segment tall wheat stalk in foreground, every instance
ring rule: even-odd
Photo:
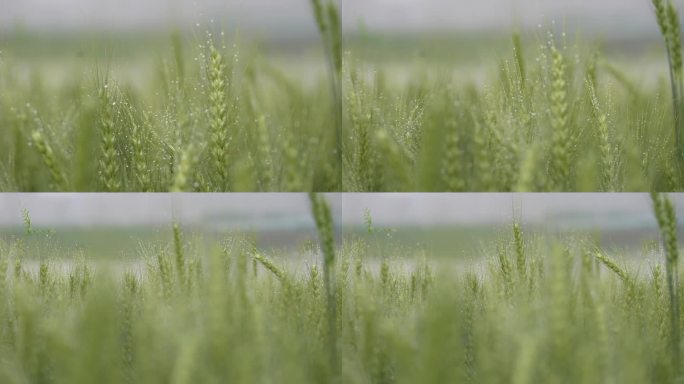
[[[319,32],[322,38],[328,63],[333,105],[332,106],[335,116],[335,156],[337,164],[341,165],[343,152],[342,145],[342,108],[341,87],[342,65],[342,47],[341,18],[337,7],[334,0],[311,0],[312,7]],[[339,168],[340,176],[341,179],[341,168]],[[341,184],[341,180],[337,181]]]
[[[565,60],[561,51],[557,49],[555,45],[551,45],[552,62],[551,67],[551,77],[552,85],[550,99],[551,97],[551,122],[553,130],[552,137],[552,151],[551,166],[552,176],[554,183],[554,188],[558,190],[567,190],[570,173],[570,165],[571,135],[569,131],[569,119],[567,95],[566,66]]]
[[[336,295],[335,276],[335,246],[332,217],[330,207],[326,199],[321,195],[311,193],[310,197],[312,213],[317,227],[321,250],[323,254],[324,264],[324,280],[327,296],[327,311],[330,361],[330,366],[335,377],[339,380],[341,368],[338,356]]]
[[[595,238],[565,231],[550,233],[542,228],[534,237],[524,233],[520,214],[514,211],[512,233],[497,239],[500,228],[478,229],[489,234],[470,244],[490,245],[468,265],[462,260],[437,260],[438,254],[395,241],[389,230],[375,227],[368,210],[365,215],[367,236],[355,230],[341,247],[333,240],[330,210],[322,194],[311,198],[312,215],[320,236],[321,262],[294,272],[279,264],[288,258],[311,255],[309,245],[297,251],[287,246],[283,251],[261,249],[246,236],[230,232],[193,235],[191,243],[174,216],[173,237],[161,242],[152,234],[139,240],[132,260],[98,260],[98,255],[63,246],[24,211],[24,233],[2,233],[0,244],[0,383],[233,383],[435,383],[679,383],[670,318],[676,296],[669,298],[665,274],[656,262],[650,275],[632,269],[626,259],[634,252],[648,258],[656,249],[649,240],[640,253],[634,245],[612,257],[600,251]],[[662,196],[654,196],[655,216],[662,228],[663,244],[671,273],[677,258],[674,207]],[[325,282],[334,282],[335,302],[327,301]],[[469,253],[474,249],[459,242],[449,253]],[[324,279],[323,262],[329,272],[334,264],[336,276]],[[606,279],[597,274],[597,263],[611,275]],[[328,320],[337,320],[335,333],[328,334]],[[472,229],[449,231],[454,235],[472,235]],[[488,262],[488,270],[476,271],[481,262]],[[250,254],[256,269],[248,269]],[[22,268],[21,259],[32,263]],[[139,268],[129,263],[140,259]],[[78,236],[93,236],[89,230]]]
[[[680,355],[680,328],[678,268],[678,260],[679,256],[677,234],[677,220],[673,204],[667,196],[653,193],[652,196],[654,211],[660,229],[662,241],[666,254],[666,276],[670,301],[671,333],[671,343],[673,364],[679,371]]]
[[[684,81],[682,59],[681,25],[679,20],[678,13],[671,0],[652,0],[658,24],[666,46],[671,83],[673,102],[673,110],[675,126],[675,137],[677,157],[680,166],[684,165],[684,122],[682,118],[682,110],[684,107],[682,104],[682,97],[684,93]]]
[[[218,178],[220,191],[229,191],[228,168],[229,146],[228,113],[225,77],[225,64],[222,56],[212,43],[209,48],[209,66],[207,69],[207,74],[210,88],[209,99],[210,151],[211,158],[214,171]]]

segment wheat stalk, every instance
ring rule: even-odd
[[[181,285],[186,285],[186,259],[185,255],[181,229],[179,223],[174,223],[172,227],[174,244],[175,258],[176,271],[178,279]]]
[[[119,170],[119,165],[118,152],[116,147],[117,143],[115,132],[113,109],[116,103],[112,96],[112,92],[106,82],[100,89],[101,115],[100,129],[101,133],[101,146],[102,156],[99,163],[100,167],[100,180],[106,191],[113,192],[119,191],[121,186],[118,176]]]
[[[57,159],[50,145],[46,140],[43,134],[40,130],[35,130],[31,135],[32,140],[41,156],[50,173],[52,181],[57,191],[62,191],[66,189],[67,185],[67,181],[58,164]]]
[[[516,257],[516,265],[518,272],[519,276],[523,281],[525,278],[526,271],[527,267],[526,264],[525,245],[522,228],[520,223],[518,219],[515,219],[513,225],[513,234],[515,247]]]
[[[336,178],[335,182],[341,187],[342,181],[341,168],[343,156],[342,108],[341,83],[342,59],[342,45],[341,18],[334,0],[311,0],[315,20],[322,38],[328,64],[329,68],[329,74],[332,97],[332,110],[334,115],[335,131],[334,156],[339,173]]]
[[[551,123],[553,131],[551,154],[552,158],[552,175],[556,189],[561,190],[567,190],[570,174],[570,144],[571,136],[569,131],[568,122],[567,83],[565,78],[566,74],[566,65],[562,53],[552,44],[551,49],[552,60],[551,69],[551,93],[550,97],[551,105]]]
[[[266,118],[261,114],[257,119],[257,129],[258,145],[257,143],[258,162],[260,169],[260,182],[262,191],[267,191],[271,189],[271,185],[274,178],[273,173],[271,148],[269,132],[268,128],[266,124]]]
[[[253,255],[253,259],[260,263],[260,264],[274,275],[281,281],[287,281],[287,276],[283,270],[279,267],[270,259],[260,254],[255,252]]]
[[[182,151],[180,158],[178,162],[174,171],[174,178],[173,183],[170,189],[171,192],[183,192],[188,190],[188,180],[191,176],[190,174],[194,161],[193,155],[194,151],[193,147],[191,146]]]
[[[132,129],[131,136],[131,140],[133,155],[134,173],[140,189],[143,192],[147,192],[151,191],[151,184],[150,173],[147,166],[147,157],[149,150],[148,143],[148,139],[145,134],[145,130],[138,124],[133,116],[131,109],[127,109]],[[145,124],[149,125],[147,118],[145,116]]]
[[[449,131],[445,142],[446,149],[442,164],[442,170],[444,179],[447,185],[447,189],[452,192],[459,192],[465,190],[465,185],[462,168],[462,152],[460,146],[459,135],[458,128],[455,121],[451,120],[449,124]]]
[[[230,191],[228,169],[229,159],[230,137],[228,126],[228,113],[225,76],[225,66],[223,58],[212,42],[209,47],[209,65],[207,72],[209,87],[209,118],[210,140],[209,150],[211,155],[213,171],[217,176],[218,180],[217,191]]]
[[[336,382],[339,381],[341,368],[338,356],[337,325],[337,311],[336,307],[337,299],[337,288],[335,282],[335,256],[333,224],[330,207],[327,201],[323,196],[311,193],[310,196],[311,208],[318,232],[319,240],[322,252],[323,252],[324,280],[327,296],[327,309],[330,363],[330,367]]]
[[[684,94],[684,78],[682,72],[682,63],[681,30],[678,14],[676,9],[670,0],[652,0],[658,24],[662,35],[665,41],[671,82],[671,86],[673,102],[673,111],[675,126],[675,134],[677,157],[680,165],[684,164],[684,122],[682,118],[682,108],[684,108],[682,101]]]
[[[283,188],[285,192],[294,192],[301,191],[304,184],[301,175],[300,159],[301,153],[296,146],[294,139],[288,135],[283,144],[283,174]]]
[[[606,114],[601,110],[593,80],[589,77],[587,81],[594,118],[596,119],[600,146],[601,162],[601,186],[603,191],[616,191],[617,180],[616,180],[618,171],[616,164],[615,156],[612,148],[608,125],[608,120]]]
[[[627,273],[611,258],[599,250],[594,253],[596,259],[606,266],[606,267],[612,271],[624,282],[629,282],[629,277]]]
[[[659,226],[663,245],[666,252],[666,275],[668,286],[668,290],[670,301],[671,337],[671,342],[673,366],[677,368],[677,373],[679,373],[680,357],[680,336],[679,283],[679,267],[678,265],[679,253],[677,237],[677,220],[673,204],[667,196],[652,193],[652,198],[655,216]]]

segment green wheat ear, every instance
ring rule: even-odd
[[[603,191],[615,191],[617,188],[617,175],[619,170],[617,168],[617,160],[612,147],[607,116],[601,109],[596,91],[594,80],[590,76],[587,79],[587,85],[589,89],[589,93],[593,114],[597,124],[601,159],[601,187]]]
[[[128,116],[131,126],[131,140],[133,155],[133,168],[136,180],[141,192],[147,192],[151,191],[151,180],[148,168],[147,159],[148,153],[150,149],[149,142],[150,123],[146,113],[144,116],[143,125],[142,127],[133,116],[131,109],[127,109]]]
[[[552,60],[551,69],[551,123],[553,130],[551,156],[552,168],[554,183],[557,189],[562,190],[567,189],[570,172],[570,165],[571,135],[569,131],[568,114],[567,88],[566,71],[566,64],[562,53],[552,44],[551,49]]]
[[[658,24],[660,28],[662,36],[668,39],[670,35],[669,30],[669,20],[667,12],[667,6],[668,0],[651,0],[654,7]]]
[[[175,166],[173,183],[170,189],[171,192],[184,192],[190,190],[189,181],[191,175],[191,171],[194,161],[194,150],[191,144],[189,147],[181,151],[180,158]]]
[[[462,160],[463,153],[460,147],[459,132],[458,127],[455,121],[452,118],[448,123],[449,130],[447,134],[445,145],[445,153],[441,163],[443,177],[446,183],[447,189],[451,192],[459,192],[465,190],[466,187],[463,173]]]
[[[99,163],[100,167],[100,177],[101,183],[106,191],[111,192],[119,192],[121,185],[119,178],[119,162],[115,130],[114,113],[113,109],[117,102],[113,98],[113,93],[109,86],[106,82],[100,89],[99,93],[101,106],[101,120],[100,124],[101,132],[101,147],[102,155]]]
[[[338,82],[342,71],[342,47],[341,24],[341,18],[337,7],[333,1],[329,1],[327,8],[328,18],[330,28],[331,40],[331,47],[334,65],[338,78]]]
[[[284,282],[287,281],[287,276],[283,269],[278,266],[270,259],[262,255],[255,251],[252,256],[254,260],[258,262],[265,268],[276,276],[279,280]]]
[[[66,179],[59,165],[51,146],[47,141],[41,130],[35,130],[31,135],[32,140],[41,156],[45,165],[49,170],[52,182],[57,191],[62,191],[66,189],[67,183]]]
[[[23,214],[23,219],[25,231],[26,235],[31,235],[33,232],[32,224],[30,216],[29,211],[28,209],[24,208],[22,212]]]
[[[672,2],[668,2],[667,10],[670,32],[670,52],[672,65],[673,81],[673,89],[675,89],[676,99],[675,106],[676,142],[680,167],[684,164],[684,117],[682,114],[684,106],[682,98],[684,97],[684,78],[682,72],[682,51],[681,28],[678,13]]]
[[[596,259],[617,275],[621,280],[625,282],[629,282],[629,276],[626,271],[617,264],[617,262],[598,249],[595,253]]]
[[[321,0],[311,0],[312,7],[314,12],[315,20],[317,24],[319,30],[322,34],[326,32],[327,26],[324,8]]]
[[[172,227],[174,243],[175,258],[176,264],[176,270],[178,279],[181,285],[185,284],[186,280],[186,259],[185,255],[181,229],[179,223],[174,223]]]
[[[228,112],[225,77],[226,73],[224,60],[222,56],[212,43],[210,43],[209,50],[209,66],[207,70],[207,74],[209,85],[209,123],[210,139],[209,148],[213,170],[218,178],[218,184],[215,189],[222,192],[230,190],[228,170],[230,138],[228,126]]]
[[[324,265],[326,269],[333,268],[335,260],[334,238],[334,234],[332,218],[330,207],[326,199],[322,195],[310,193],[311,208],[318,232],[321,248],[324,258]]]
[[[526,83],[526,67],[525,63],[524,54],[520,33],[517,32],[513,34],[513,41],[514,53],[516,64],[521,85]]]
[[[681,26],[678,13],[672,2],[668,2],[667,7],[667,15],[669,26],[669,34],[670,46],[672,57],[673,72],[674,72],[676,78],[681,81],[682,73],[682,55]]]
[[[675,124],[675,133],[677,156],[677,160],[680,165],[684,165],[684,119],[682,115],[683,110],[682,98],[684,95],[684,77],[682,72],[683,68],[681,30],[681,25],[676,8],[670,0],[652,0],[658,25],[665,43],[670,73],[671,84],[673,103],[673,112]]]
[[[525,279],[525,276],[527,268],[526,264],[527,264],[525,252],[525,242],[523,236],[523,232],[521,226],[520,220],[516,217],[513,223],[513,234],[515,247],[516,257],[516,265],[520,279]]]

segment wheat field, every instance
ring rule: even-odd
[[[529,232],[527,224],[517,219],[473,256],[480,262],[466,266],[394,243],[368,216],[366,233],[346,232],[338,239],[326,197],[311,195],[311,213],[318,229],[313,244],[294,256],[256,247],[249,237],[233,234],[204,237],[187,234],[180,222],[169,227],[169,240],[144,241],[132,257],[140,262],[107,268],[82,250],[63,248],[58,257],[46,231],[32,223],[26,211],[24,232],[3,238],[0,249],[0,362],[0,377],[4,383],[193,382],[384,383],[503,382],[674,382],[681,377],[682,288],[679,284],[679,250],[674,206],[666,196],[654,195],[652,206],[660,231],[636,257],[641,261],[634,264],[618,250],[603,249],[590,235]],[[373,246],[372,238],[380,239],[384,247]]]
[[[650,82],[625,70],[625,63],[646,59],[652,50],[639,48],[640,41],[627,37],[619,43],[626,51],[621,59],[602,51],[598,40],[566,33],[562,26],[550,23],[532,31],[515,32],[504,42],[494,38],[467,39],[459,45],[443,34],[417,41],[417,57],[410,55],[411,38],[404,43],[368,33],[356,37],[345,57],[344,83],[346,136],[343,169],[343,183],[346,191],[417,191],[432,192],[503,191],[532,192],[559,191],[678,191],[682,189],[682,107],[681,31],[678,11],[673,2],[656,0],[652,2],[654,31],[658,25],[663,37],[657,47],[657,61],[636,71],[655,74]],[[456,66],[459,57],[475,51],[480,45],[493,47],[469,61],[469,66],[481,67],[476,71]],[[391,53],[394,48],[398,57],[391,61],[376,60],[379,51]],[[409,67],[398,75],[395,66]]]
[[[265,52],[254,42],[241,42],[235,34],[227,37],[222,26],[212,21],[192,32],[174,30],[164,37],[153,34],[139,36],[95,34],[90,38],[58,34],[52,39],[26,33],[16,33],[0,41],[0,133],[4,139],[0,144],[0,191],[137,191],[255,192],[264,191],[335,191],[341,189],[339,137],[341,133],[339,78],[341,67],[340,17],[334,1],[313,1],[311,15],[318,23],[320,39],[303,47],[294,43],[280,50],[292,49],[292,53]],[[76,59],[62,52],[76,52]]]
[[[480,34],[457,26],[420,35],[406,25],[397,36],[384,35],[372,25],[346,26],[339,0],[301,0],[311,31],[288,5],[267,9],[268,2],[248,2],[264,12],[244,19],[258,18],[277,35],[270,43],[256,32],[211,21],[159,30],[148,24],[141,31],[42,34],[20,24],[0,31],[0,192],[114,192],[118,194],[0,194],[0,384],[169,383],[332,383],[336,384],[463,383],[672,383],[683,382],[684,289],[680,283],[680,221],[671,192],[684,191],[684,66],[679,9],[673,0],[647,0],[656,41],[631,35],[604,44],[591,30],[566,32],[559,23]],[[615,192],[650,192],[648,217],[631,212]],[[477,192],[481,198],[452,203],[403,192]],[[525,194],[526,208],[517,210],[515,195],[482,192],[585,192],[603,192],[575,205],[584,196]],[[23,208],[22,218],[9,218],[26,199],[46,209],[57,228],[33,219],[42,213]],[[502,212],[502,199],[510,196],[514,207],[503,225],[494,224]],[[250,192],[248,198],[220,202],[219,192]],[[369,196],[378,197],[384,213],[376,223]],[[158,200],[117,192],[164,192]],[[278,17],[291,17],[302,24],[278,26]],[[365,196],[349,192],[394,192]],[[193,206],[189,195],[205,201]],[[163,221],[161,230],[148,222]]]
[[[40,71],[28,64],[43,43],[21,35],[5,39],[0,61],[0,129],[5,138],[0,145],[0,191],[355,191],[608,191],[678,191],[682,189],[682,75],[679,13],[671,1],[653,0],[653,28],[662,34],[652,69],[654,79],[645,83],[626,70],[625,61],[645,59],[646,53],[636,49],[620,60],[600,49],[600,40],[575,38],[554,25],[514,33],[505,41],[483,37],[460,45],[458,32],[431,41],[443,55],[437,60],[427,59],[399,77],[391,64],[366,60],[368,52],[395,50],[401,56],[415,40],[385,41],[379,36],[342,38],[342,20],[335,1],[311,1],[310,12],[319,36],[314,48],[292,54],[302,61],[283,60],[257,46],[225,35],[219,25],[204,26],[192,36],[177,31],[136,45],[124,38],[110,49],[133,52],[117,62],[106,50],[87,52],[88,60],[73,62],[51,53],[36,60],[57,63],[58,71]],[[455,57],[469,54],[468,45],[493,47],[474,62],[485,69],[476,75],[461,67]],[[82,49],[83,42],[62,42],[67,49]]]

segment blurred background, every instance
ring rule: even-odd
[[[585,50],[599,48],[603,56],[621,68],[638,83],[652,84],[659,76],[666,75],[664,51],[650,0],[495,0],[479,1],[457,0],[346,0],[342,13],[347,49],[357,61],[374,69],[382,69],[395,79],[410,77],[413,69],[430,64],[433,72],[452,70],[456,79],[462,82],[483,81],[488,74],[496,73],[497,63],[512,56],[511,34],[515,31],[520,31],[527,55],[536,54],[537,46],[546,44],[549,30],[565,45],[572,47],[577,43]],[[676,5],[682,5],[681,0],[675,0]]]
[[[188,240],[196,236],[204,240],[221,240],[234,236],[251,238],[259,247],[271,249],[287,249],[288,253],[306,246],[316,239],[315,224],[311,215],[308,193],[275,193],[271,194],[251,193],[94,193],[2,193],[0,199],[0,237],[26,237],[27,241],[42,242],[47,239],[57,248],[80,248],[97,258],[104,259],[137,256],[140,244],[161,241],[172,242],[172,225],[178,222]],[[338,195],[330,195],[328,199],[335,219],[340,217],[341,202]],[[31,226],[40,236],[26,236],[25,212],[30,216]]]
[[[125,84],[134,84],[141,89],[154,77],[165,60],[174,61],[172,39],[179,37],[186,61],[190,64],[200,56],[199,44],[205,42],[207,32],[212,32],[219,43],[229,49],[236,45],[244,61],[263,56],[273,65],[296,79],[312,83],[325,73],[325,65],[318,32],[308,0],[120,0],[3,0],[0,15],[0,60],[16,64],[24,69],[21,73],[27,82],[39,75],[42,81],[58,86],[66,78],[84,74],[94,78],[96,67],[109,69],[119,81]]]
[[[20,30],[39,32],[103,31],[122,32],[140,31],[145,32],[163,31],[172,27],[190,31],[202,26],[213,20],[218,25],[231,32],[241,30],[249,37],[259,36],[264,39],[272,41],[285,39],[306,38],[311,39],[317,36],[316,26],[311,15],[310,0],[131,0],[110,1],[106,0],[4,0],[3,5],[3,12],[0,16],[0,29],[10,32]]]
[[[237,41],[248,60],[257,52],[288,75],[310,82],[324,76],[325,64],[309,0],[97,0],[4,0],[0,17],[0,59],[18,61],[28,74],[37,69],[44,81],[56,81],[72,75],[74,71],[92,74],[94,65],[107,66],[124,80],[142,87],[154,69],[173,57],[171,39],[174,34],[182,35],[188,63],[198,57],[196,46],[205,40],[205,31],[225,31],[224,39],[228,48]],[[598,47],[611,61],[620,64],[635,81],[649,82],[666,73],[663,48],[649,0],[491,0],[474,2],[469,0],[343,0],[342,21],[345,38],[344,50],[352,52],[354,58],[370,66],[382,68],[398,78],[405,78],[412,68],[429,63],[436,70],[446,67],[458,73],[461,82],[484,78],[485,72],[495,72],[497,60],[510,56],[512,31],[521,30],[529,53],[547,38],[547,31],[567,32],[570,45],[579,40],[590,47]]]
[[[114,2],[107,0],[5,0],[0,18],[0,29],[4,31],[23,30],[39,32],[98,30],[117,31],[148,31],[163,30],[172,26],[190,30],[213,19],[228,31],[240,29],[246,33],[259,35],[268,40],[299,37],[316,37],[316,29],[310,12],[310,0],[122,0]],[[465,0],[345,0],[342,9],[345,31],[352,32],[362,26],[372,31],[417,31],[448,29],[465,31],[506,30],[512,27],[529,28],[554,20],[565,23],[568,28],[587,28],[612,36],[625,35],[657,35],[657,29],[653,27],[650,0],[491,0],[476,2]]]
[[[363,27],[373,31],[407,31],[454,30],[466,31],[507,30],[512,28],[527,29],[534,29],[540,24],[548,24],[554,20],[565,25],[570,30],[581,28],[591,33],[598,31],[608,36],[618,36],[625,35],[640,36],[644,34],[657,35],[657,29],[653,27],[650,0],[510,0],[492,0],[475,2],[466,0],[347,0],[343,9],[346,30],[353,33],[356,28]]]
[[[527,236],[543,235],[546,241],[561,238],[565,241],[589,241],[630,256],[638,256],[645,246],[650,246],[659,240],[658,228],[653,214],[650,194],[610,193],[497,193],[391,194],[348,194],[342,197],[342,221],[347,237],[358,236],[371,241],[378,247],[393,246],[397,249],[420,249],[437,258],[478,259],[482,256],[482,250],[493,251],[492,240],[509,241],[512,235],[512,222],[518,220]],[[680,220],[684,217],[684,194],[669,194],[675,206]],[[368,231],[367,217],[371,217],[372,234]],[[684,234],[680,225],[680,234]]]
[[[363,238],[380,247],[393,247],[410,252],[420,249],[428,250],[434,257],[454,258],[476,253],[487,241],[509,235],[514,217],[520,220],[526,232],[550,235],[584,234],[592,236],[606,247],[639,250],[646,244],[658,239],[657,225],[653,216],[650,196],[646,194],[431,194],[391,194],[327,194],[338,229],[346,239]],[[307,194],[86,194],[48,194],[0,194],[0,237],[21,236],[24,231],[24,209],[28,210],[33,228],[48,232],[51,240],[61,246],[77,246],[103,258],[116,257],[133,252],[142,240],[171,240],[171,224],[178,221],[187,233],[222,238],[235,234],[251,236],[261,247],[284,249],[293,254],[317,239]],[[684,215],[684,194],[672,194],[671,198],[681,219]]]
[[[448,225],[471,226],[509,224],[514,216],[531,225],[542,225],[547,228],[634,228],[655,226],[649,194],[638,193],[580,193],[576,194],[554,193],[537,194],[517,193],[434,193],[325,193],[340,226],[351,228],[366,226],[368,212],[374,225],[390,227],[428,227]],[[249,228],[264,230],[284,228],[313,228],[309,198],[305,193],[34,193],[2,193],[0,197],[0,224],[4,227],[23,227],[23,210],[28,210],[34,226],[92,228],[97,227],[164,226],[176,221],[191,226],[222,230]],[[670,194],[680,214],[684,214],[684,194]]]

